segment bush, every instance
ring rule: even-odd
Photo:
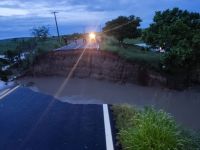
[[[196,57],[193,53],[193,50],[189,49],[179,48],[175,48],[170,51],[166,53],[165,54],[163,58],[163,63],[166,67],[166,71],[173,74],[179,72],[183,72],[187,73],[188,71],[194,69],[192,68],[196,67],[195,63]],[[184,73],[182,74],[185,75]]]
[[[136,120],[136,126],[127,130],[123,130],[120,132],[121,142],[125,144],[126,146],[127,144],[126,149],[130,148],[131,149],[139,149],[144,150],[149,149],[158,150],[177,149],[181,149],[182,146],[183,148],[183,141],[184,141],[181,137],[179,131],[178,133],[177,127],[175,122],[169,115],[162,111],[156,111],[153,109],[147,109],[143,112],[139,114]]]
[[[182,131],[177,125],[173,118],[168,114],[163,111],[162,110],[158,111],[152,108],[147,108],[142,111],[137,111],[131,107],[129,106],[114,106],[113,109],[114,114],[116,121],[117,127],[119,131],[118,138],[123,150],[180,150],[184,149],[185,144],[189,145],[189,139],[184,136],[182,136]]]

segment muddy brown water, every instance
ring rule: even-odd
[[[123,84],[115,83],[107,81],[91,79],[81,79],[73,78],[66,84],[57,98],[61,101],[76,104],[101,104],[105,103],[112,104],[128,104],[135,105],[140,107],[149,106],[153,106],[158,109],[163,109],[169,113],[181,124],[187,127],[200,130],[200,91],[198,87],[190,89],[183,91],[178,91],[172,90],[153,87],[145,87],[137,85],[131,84]],[[32,90],[54,96],[58,90],[61,86],[65,79],[64,77],[42,77],[38,78],[26,77],[17,81],[24,85],[28,85]]]

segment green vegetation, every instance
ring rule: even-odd
[[[155,70],[160,70],[160,66],[162,54],[156,53],[151,52],[146,49],[142,48],[138,46],[132,45],[128,45],[124,44],[124,47],[120,46],[116,39],[113,37],[105,37],[105,40],[101,43],[100,48],[100,49],[108,51],[115,53],[116,53],[123,58],[127,59],[128,60],[133,62],[137,62],[143,65],[145,65],[149,67],[150,68],[157,69]]]
[[[57,38],[50,37],[48,38],[47,39],[43,41],[44,40],[36,40],[33,38],[18,38],[14,39],[0,40],[0,54],[4,54],[6,50],[16,51],[17,46],[19,46],[21,44],[25,45],[29,44],[27,45],[35,44],[35,46],[31,49],[36,49],[41,48],[48,51],[52,50],[61,46],[64,44],[63,42],[61,43],[58,42]],[[29,48],[28,46],[26,50],[29,50],[30,46]]]
[[[117,137],[121,145],[123,150],[145,150],[149,149],[156,150],[186,150],[184,149],[191,150],[198,150],[200,147],[200,139],[199,135],[182,129],[179,127],[171,116],[165,112],[161,110],[156,110],[153,108],[145,108],[144,110],[140,110],[130,106],[126,105],[120,106],[115,104],[112,108],[114,115],[116,126],[119,132]]]
[[[114,105],[112,108],[113,111],[115,116],[113,117],[115,117],[116,125],[117,129],[120,129],[121,130],[129,128],[130,126],[134,126],[135,124],[136,117],[135,119],[136,115],[137,117],[138,112],[135,108],[129,105],[121,105],[123,106],[118,105]]]
[[[129,44],[133,44],[131,45],[142,43],[144,43],[141,37],[137,37],[139,38],[130,39],[128,38],[124,39],[124,43]]]
[[[200,59],[200,14],[174,8],[173,10],[168,9],[164,11],[160,11],[156,12],[153,21],[154,21],[150,26],[150,27],[142,31],[142,38],[138,37],[141,33],[141,29],[138,29],[141,20],[136,17],[119,17],[106,23],[106,25],[104,29],[104,33],[111,37],[105,37],[105,40],[101,44],[100,49],[110,51],[116,53],[126,59],[146,66],[160,72],[168,77],[171,82],[177,81],[175,86],[179,84],[181,87],[185,87],[189,86],[194,83],[199,82],[198,75],[199,77]],[[150,52],[148,48],[141,48],[134,45],[142,42],[143,41],[153,47],[159,47],[163,48],[166,52],[165,54],[161,54]]]
[[[8,60],[2,59],[0,59],[0,79],[6,81],[8,80],[10,76],[14,74],[18,74],[22,73],[28,69],[34,62],[39,55],[42,55],[50,51],[65,45],[65,41],[64,40],[58,41],[59,40],[55,37],[48,37],[49,35],[49,29],[44,26],[41,27],[32,29],[32,33],[34,36],[34,38],[17,38],[4,40],[0,40],[0,55],[5,55],[7,59]],[[74,35],[65,36],[65,38],[70,39],[77,36],[82,36],[79,34],[72,34]],[[9,68],[5,70],[1,70],[3,66],[9,66]],[[26,59],[22,59],[20,55],[25,54]]]
[[[14,74],[20,74],[27,70],[34,62],[38,56],[62,46],[64,43],[63,41],[59,42],[58,42],[56,38],[48,37],[48,38],[45,36],[49,35],[45,33],[44,37],[26,38],[22,38],[16,39],[18,38],[13,39],[3,40],[0,41],[0,55],[5,55],[7,59],[8,60],[2,59],[0,61],[0,79],[6,81],[8,81],[9,77],[13,75]],[[9,66],[7,70],[2,70],[3,65],[4,66]],[[27,58],[23,59],[24,55]],[[36,28],[34,31],[36,32]]]
[[[103,27],[103,31],[106,35],[113,36],[121,43],[123,43],[123,40],[127,38],[136,38],[140,36],[141,34],[141,30],[137,28],[140,26],[141,19],[132,15],[132,16],[127,17],[125,16],[120,16],[117,18],[107,22],[104,28]]]
[[[179,74],[186,77],[187,83],[191,77],[191,72],[196,70],[196,69],[200,68],[200,27],[200,14],[198,13],[189,12],[185,10],[181,10],[177,8],[170,10],[168,9],[162,12],[160,11],[156,12],[153,21],[155,22],[143,32],[143,39],[145,42],[154,46],[160,46],[167,50],[168,50],[163,60],[163,64],[165,65],[165,71],[169,73],[174,75]]]
[[[4,54],[5,51],[10,50],[15,50],[18,44],[19,43],[23,41],[25,42],[26,41],[30,39],[31,38],[12,38],[14,39],[10,39],[0,40],[0,54]]]
[[[145,30],[143,34],[143,40],[149,44],[156,46],[160,46],[169,49],[176,46],[183,46],[183,44],[192,47],[195,37],[198,36],[199,38],[200,27],[199,29],[200,23],[200,14],[198,13],[189,12],[186,10],[181,10],[178,8],[171,9],[173,10],[168,9],[164,11],[160,11],[156,12],[154,17],[153,19],[154,23],[150,24],[150,27]]]
[[[36,49],[42,49],[44,51],[51,51],[64,45],[65,45],[63,41],[60,42],[62,43],[58,42],[57,38],[48,38],[47,40],[43,41],[37,41],[37,45]]]

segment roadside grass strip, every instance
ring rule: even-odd
[[[114,150],[113,141],[111,127],[110,123],[110,119],[109,115],[108,106],[107,104],[103,104],[103,108],[104,120],[105,130],[106,144],[106,149],[109,150]]]

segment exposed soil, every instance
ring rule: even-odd
[[[122,58],[115,54],[106,51],[102,51],[92,50],[87,49],[81,59],[72,75],[73,77],[86,78],[91,78],[111,81],[115,82],[128,83],[133,83],[150,86],[164,86],[167,82],[165,77],[156,72],[151,70],[148,68],[143,66],[136,63],[130,62]],[[51,52],[39,58],[30,70],[29,75],[38,76],[53,76],[51,75],[67,76],[72,69],[74,65],[77,61],[83,50],[67,50],[65,51],[57,51]]]

